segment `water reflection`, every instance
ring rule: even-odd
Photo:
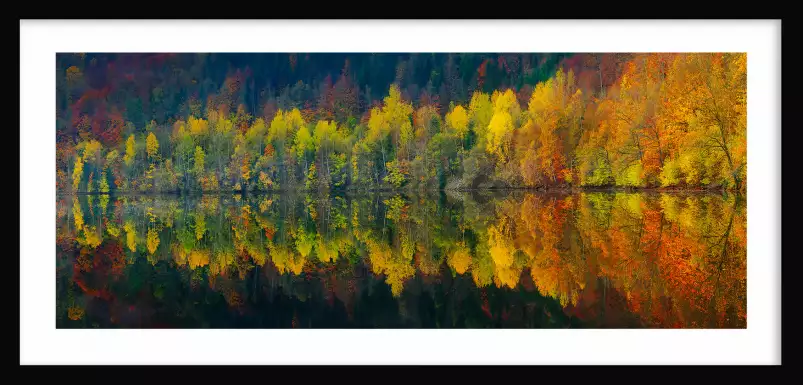
[[[272,327],[451,328],[677,327],[684,328],[746,328],[746,221],[744,200],[735,196],[591,192],[569,195],[515,193],[500,195],[445,194],[426,196],[380,193],[359,196],[273,195],[207,195],[199,197],[149,196],[63,196],[57,202],[57,327],[99,327],[268,328]]]

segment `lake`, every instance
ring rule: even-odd
[[[406,193],[232,195],[175,196],[167,195],[67,195],[57,197],[56,281],[57,285],[57,328],[746,328],[746,203],[743,197],[703,193],[614,192],[550,193],[516,191],[412,194]]]

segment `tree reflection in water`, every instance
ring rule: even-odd
[[[486,328],[746,328],[746,220],[744,199],[731,195],[655,193],[608,193],[548,194],[517,192],[492,195],[476,193],[331,195],[205,195],[197,197],[80,195],[58,197],[57,209],[57,327],[64,328]]]

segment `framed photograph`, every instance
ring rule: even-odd
[[[22,20],[21,28],[21,364],[780,364],[780,21],[527,21],[40,21]]]

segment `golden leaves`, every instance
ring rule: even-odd
[[[73,306],[69,308],[68,309],[68,318],[72,320],[79,320],[83,318],[85,313],[83,308],[77,307],[78,306]]]
[[[448,257],[447,262],[458,274],[462,274],[466,273],[469,269],[472,263],[472,258],[469,249],[462,244],[458,244],[458,246],[450,253]]]
[[[148,252],[152,255],[155,253],[160,243],[159,234],[158,230],[155,228],[149,228],[147,232],[146,241],[146,245]]]
[[[189,254],[187,260],[190,268],[193,269],[209,265],[210,261],[210,253],[204,250],[194,249]]]
[[[447,113],[445,119],[448,126],[455,131],[456,135],[461,138],[466,135],[468,128],[469,118],[468,113],[464,107],[458,104],[451,112]]]
[[[158,155],[159,144],[157,138],[151,131],[146,138],[146,149],[148,157],[152,159],[156,159]]]
[[[130,167],[135,159],[136,155],[136,151],[135,147],[136,145],[136,141],[133,134],[128,137],[126,141],[125,148],[124,163]]]
[[[76,191],[78,190],[81,179],[82,179],[84,164],[81,156],[77,156],[75,162],[73,170],[72,183],[73,190]]]
[[[486,147],[487,152],[498,157],[500,163],[505,164],[509,158],[511,151],[512,139],[512,135],[514,128],[512,118],[509,112],[504,111],[495,112],[488,127],[488,133]]]
[[[188,120],[190,134],[195,136],[206,135],[209,131],[209,122],[201,118],[197,118],[190,116]],[[221,126],[221,122],[218,122],[218,126],[220,131],[224,132],[228,132],[231,128],[231,123],[232,122],[228,121],[229,126]]]
[[[127,220],[124,224],[123,228],[126,233],[126,243],[131,252],[136,252],[137,239],[135,226],[133,221]]]

